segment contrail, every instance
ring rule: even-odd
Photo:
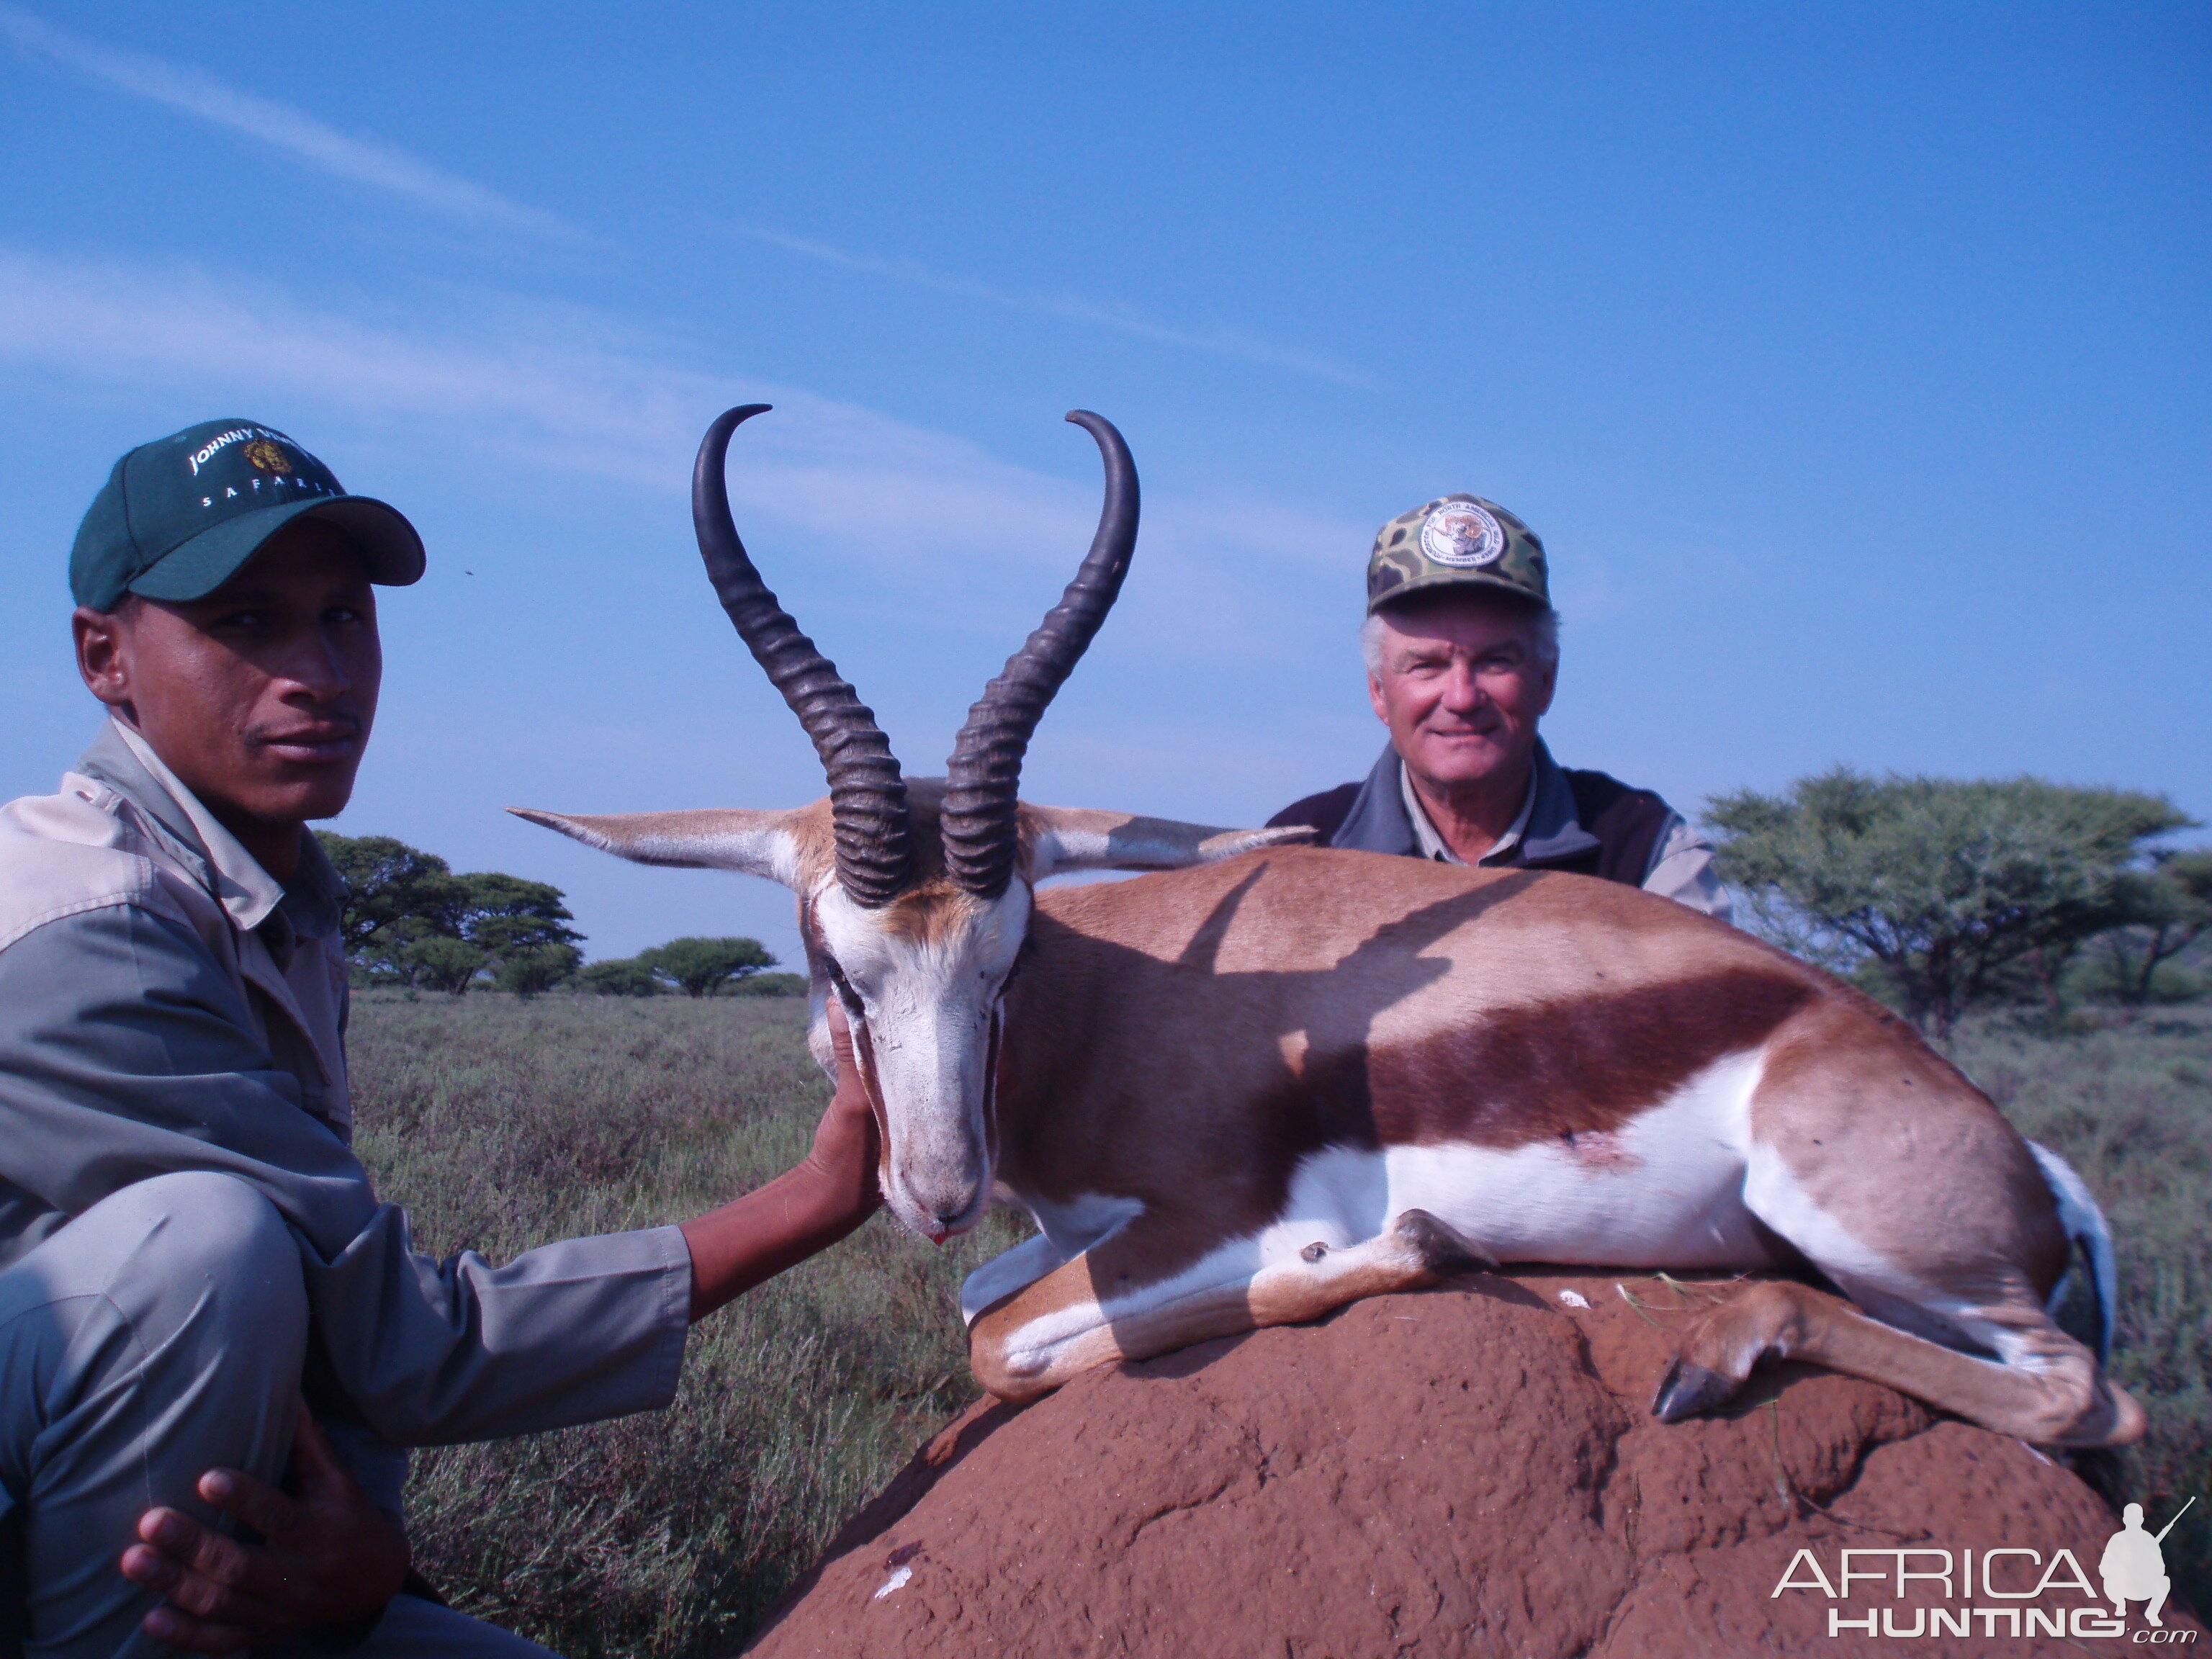
[[[455,218],[570,240],[582,234],[560,220],[386,145],[349,137],[296,107],[234,88],[199,71],[138,52],[117,51],[53,26],[23,8],[0,0],[0,30],[23,54],[49,59],[115,88],[270,145],[310,167],[390,193]]]
[[[1328,357],[1259,340],[1233,330],[1189,331],[1158,324],[1129,307],[1100,303],[1075,296],[1025,294],[937,272],[908,259],[886,259],[860,254],[767,226],[739,225],[733,228],[740,235],[811,258],[959,297],[1113,329],[1139,337],[1291,370],[1348,386],[1371,388],[1373,381],[1355,368]]]

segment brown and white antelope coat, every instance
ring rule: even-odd
[[[1292,845],[1303,831],[1224,831],[1114,813],[1017,805],[1011,792],[1029,729],[1109,604],[1134,534],[1134,476],[1110,426],[1084,416],[1108,456],[1109,511],[1078,584],[970,715],[949,782],[898,780],[896,858],[860,869],[865,810],[838,811],[837,765],[860,741],[817,729],[824,686],[858,703],[744,566],[732,576],[720,468],[734,411],[710,431],[694,487],[702,547],[732,618],[809,724],[832,768],[832,799],[793,811],[526,816],[628,858],[766,875],[795,889],[814,986],[814,1047],[827,1063],[827,998],[842,1001],[884,1131],[883,1191],[902,1223],[934,1239],[973,1224],[992,1196],[1027,1210],[1040,1234],[976,1271],[963,1294],[975,1375],[1002,1398],[1033,1398],[1090,1367],[1264,1325],[1308,1321],[1358,1297],[1429,1285],[1484,1260],[1690,1269],[1816,1271],[1836,1292],[1792,1279],[1754,1283],[1693,1328],[1654,1403],[1670,1419],[1724,1402],[1762,1358],[1788,1354],[1888,1383],[1996,1430],[2045,1444],[2113,1444],[2142,1433],[2142,1411],[2045,1313],[2078,1234],[2091,1249],[2109,1310],[2109,1244],[2089,1197],[2066,1167],[2023,1140],[1969,1082],[1893,1017],[1842,983],[1725,926],[1635,890],[1574,875],[1456,867]],[[1075,868],[1158,871],[1128,882],[1037,890],[1044,877]]]

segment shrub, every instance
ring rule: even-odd
[[[635,957],[607,959],[585,966],[576,976],[582,988],[599,995],[641,997],[657,995],[665,988],[662,980],[649,967]]]
[[[806,997],[810,988],[808,976],[795,973],[780,972],[756,974],[736,981],[732,988],[732,995],[779,998]]]
[[[564,983],[577,971],[582,955],[574,945],[563,943],[549,943],[512,949],[500,960],[494,976],[497,987],[526,999]]]
[[[2157,962],[2146,977],[2140,973],[2138,964],[2107,953],[2100,939],[2067,975],[2068,994],[2083,1000],[2132,1007],[2190,1003],[2203,999],[2212,986],[2205,973],[2171,961]]]

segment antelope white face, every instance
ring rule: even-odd
[[[861,1060],[885,1119],[885,1198],[901,1222],[938,1243],[976,1224],[989,1200],[995,1146],[993,1103],[1000,998],[1029,927],[1032,900],[1028,884],[1017,878],[998,897],[988,898],[956,891],[907,899],[878,909],[857,905],[832,881],[817,894],[813,914],[819,946],[829,959],[833,989],[844,1003]]]
[[[1127,446],[1110,423],[1087,410],[1067,415],[1098,443],[1106,479],[1098,529],[1073,582],[968,714],[941,779],[904,779],[875,716],[766,588],[735,530],[723,471],[731,434],[769,406],[751,404],[724,411],[703,436],[692,478],[693,522],[708,578],[726,613],[811,738],[824,766],[830,798],[791,812],[723,811],[583,817],[522,810],[521,816],[639,862],[740,870],[784,882],[799,893],[810,951],[845,1007],[885,1129],[884,1197],[906,1226],[939,1241],[975,1223],[988,1200],[994,1151],[993,1095],[1001,994],[1030,927],[1032,883],[1060,869],[1171,870],[1311,835],[1304,828],[1232,832],[1127,814],[1031,806],[1017,799],[1020,763],[1041,714],[1113,605],[1136,542],[1139,486]],[[826,1019],[816,1025],[816,1056],[829,1064]]]
[[[1234,831],[1116,812],[1021,805],[1025,857],[1001,894],[987,897],[936,879],[872,908],[854,900],[836,876],[830,804],[784,811],[728,809],[617,815],[566,815],[517,808],[520,816],[627,859],[653,865],[728,869],[779,881],[801,894],[800,922],[811,954],[845,1007],[867,1082],[885,1121],[884,1197],[902,1224],[938,1242],[974,1225],[988,1203],[995,1152],[994,1096],[1001,996],[1032,921],[1032,884],[1064,871],[1171,871],[1312,838],[1306,827]],[[921,778],[912,787],[926,823],[933,831],[939,781]],[[832,1066],[825,1012],[817,1006],[812,1039],[817,1061]]]

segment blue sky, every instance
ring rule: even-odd
[[[1968,776],[2020,773],[2159,789],[2212,818],[2212,474],[2206,467],[2209,21],[2202,6],[863,7],[291,5],[276,13],[0,3],[0,793],[48,789],[95,724],[67,656],[64,556],[78,517],[121,449],[202,418],[241,415],[284,428],[424,531],[432,574],[385,605],[388,678],[377,739],[343,828],[561,883],[599,956],[686,932],[751,932],[792,952],[787,901],[761,883],[618,866],[498,811],[795,804],[820,792],[811,750],[712,605],[689,535],[686,480],[700,429],[730,402],[773,401],[733,449],[738,520],[769,582],[878,708],[909,773],[939,771],[965,707],[1073,571],[1097,508],[1096,453],[1060,413],[1081,404],[1121,425],[1146,479],[1146,526],[1121,606],[1041,728],[1024,783],[1030,798],[1241,823],[1364,770],[1379,745],[1352,639],[1373,527],[1432,495],[1469,489],[1506,503],[1546,537],[1567,623],[1554,750],[1660,789],[1685,809],[1737,784],[1771,787],[1831,763]]]

